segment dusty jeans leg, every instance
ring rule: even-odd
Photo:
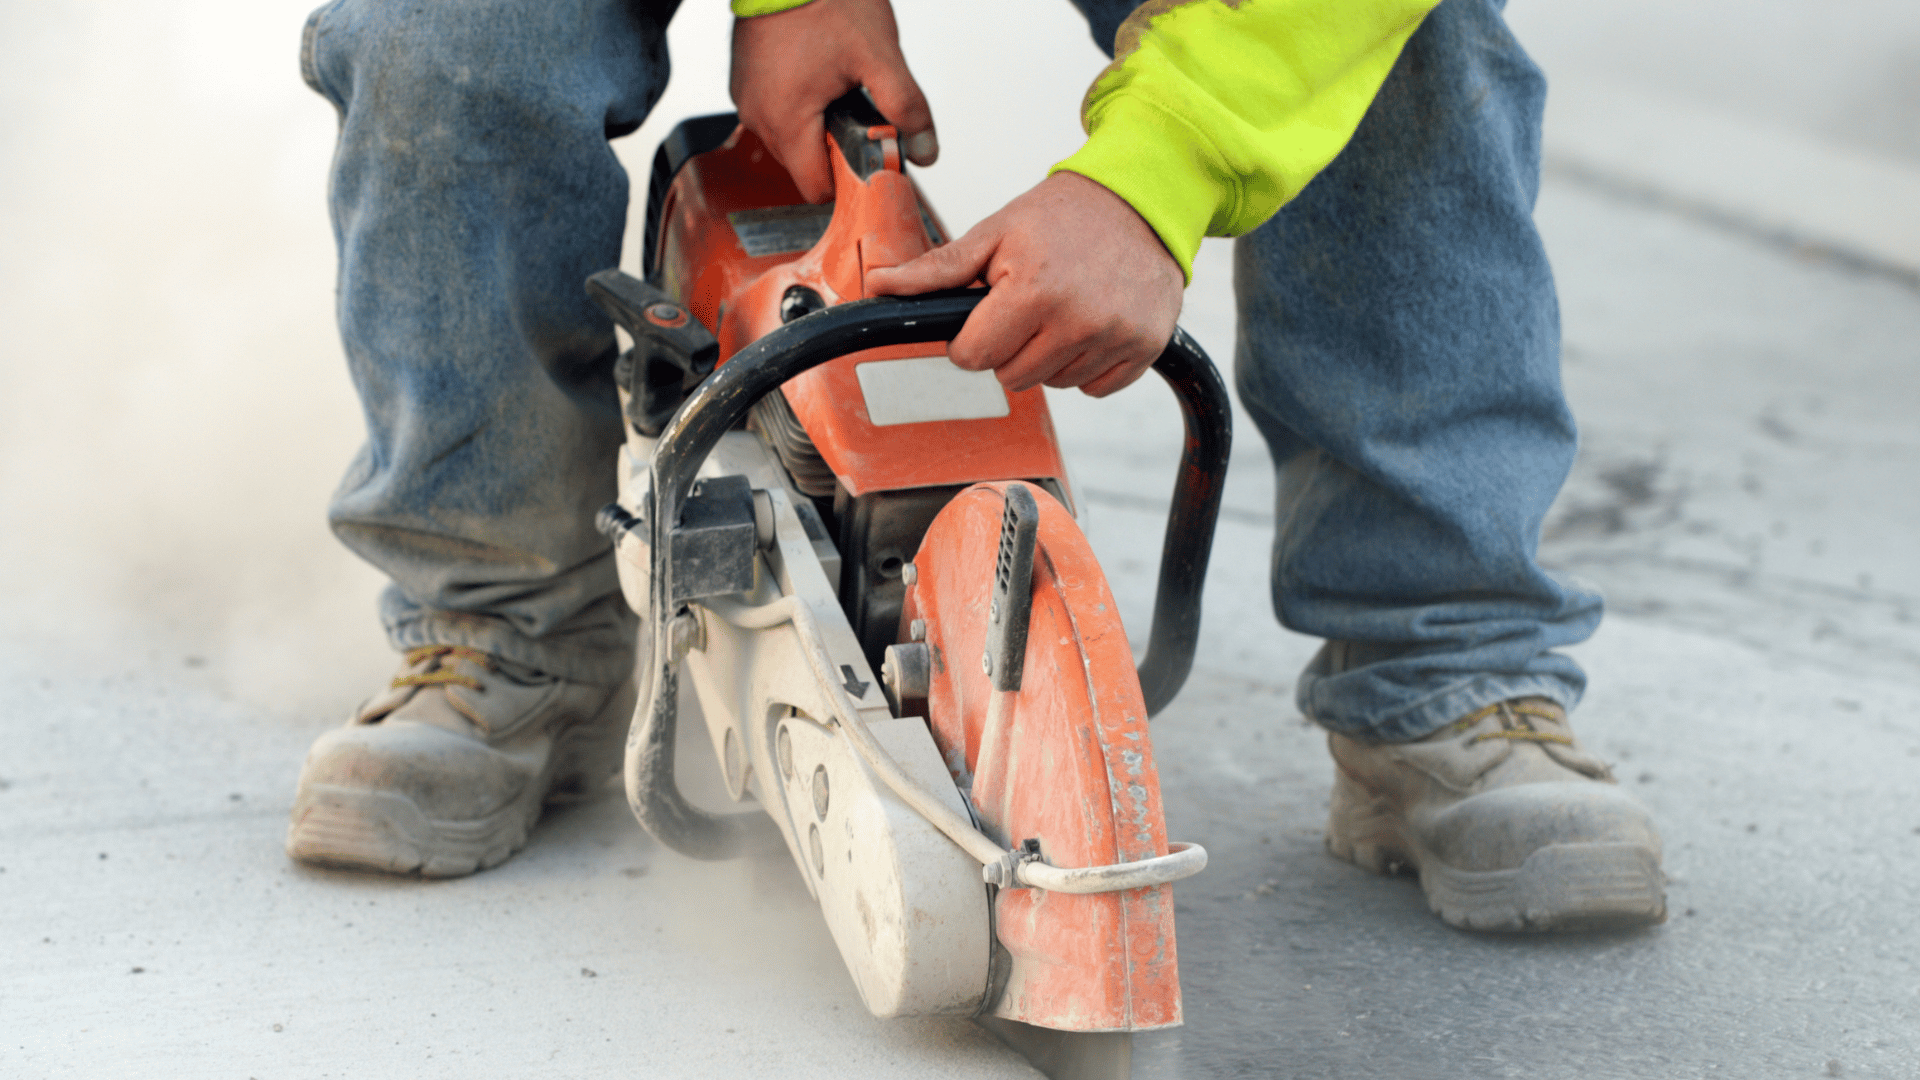
[[[638,127],[666,84],[668,66],[662,20],[642,0],[338,0],[313,13],[303,47],[303,74],[341,113],[329,198],[339,251],[338,316],[350,370],[365,413],[368,439],[334,495],[329,520],[340,540],[391,577],[380,608],[394,645],[455,644],[476,647],[562,675],[594,682],[615,681],[630,672],[634,620],[619,594],[608,545],[591,527],[594,511],[614,497],[613,462],[623,432],[610,372],[616,346],[611,326],[583,294],[585,277],[617,264],[630,189],[607,139]]]
[[[1444,0],[1415,34],[1346,151],[1275,218],[1236,244],[1235,281],[1239,310],[1236,382],[1272,453],[1279,479],[1271,582],[1277,615],[1287,627],[1328,639],[1296,687],[1300,709],[1327,728],[1370,740],[1415,739],[1485,704],[1519,695],[1543,695],[1571,708],[1586,682],[1574,661],[1552,650],[1590,637],[1601,617],[1601,598],[1588,587],[1541,570],[1535,559],[1542,520],[1571,466],[1577,435],[1560,386],[1558,307],[1546,254],[1533,224],[1545,80],[1504,25],[1498,0]]]

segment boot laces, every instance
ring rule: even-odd
[[[1575,742],[1569,735],[1550,730],[1544,730],[1534,724],[1535,719],[1564,723],[1564,713],[1554,706],[1521,700],[1497,702],[1474,712],[1456,722],[1458,730],[1466,730],[1488,716],[1498,716],[1500,725],[1498,729],[1482,732],[1469,739],[1467,745],[1471,746],[1485,740],[1496,739],[1527,742],[1554,743],[1571,746]]]
[[[417,667],[432,662],[428,669],[396,676],[391,682],[391,688],[398,689],[410,686],[439,686],[456,685],[483,692],[485,685],[477,678],[463,673],[451,665],[454,660],[465,660],[487,671],[494,670],[494,658],[486,652],[463,646],[431,645],[414,648],[404,654],[404,662],[409,667]]]

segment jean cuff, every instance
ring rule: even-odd
[[[1540,697],[1552,700],[1571,713],[1582,694],[1564,680],[1550,675],[1480,675],[1456,682],[1383,715],[1348,716],[1322,702],[1301,701],[1302,711],[1321,727],[1369,744],[1411,742],[1425,737],[1472,712],[1498,702],[1525,697]]]
[[[470,647],[574,681],[598,685],[615,685],[629,678],[635,669],[634,642],[630,635],[602,629],[590,634],[569,635],[563,643],[532,639],[518,633],[506,620],[487,616],[435,611],[388,627],[389,642],[399,651],[430,645],[452,645]]]

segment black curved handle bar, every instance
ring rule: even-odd
[[[730,858],[747,847],[749,814],[714,816],[689,804],[676,785],[673,770],[678,681],[668,627],[673,616],[669,534],[707,456],[759,399],[805,371],[852,352],[884,346],[951,341],[986,291],[966,289],[908,297],[869,298],[821,310],[774,330],[726,361],[687,398],[664,428],[652,456],[650,508],[644,517],[652,534],[651,625],[655,628],[647,694],[629,737],[629,755],[638,754],[639,777],[629,777],[629,801],[635,815],[654,837],[689,856],[710,859]],[[1220,506],[1231,439],[1229,398],[1219,372],[1191,336],[1179,329],[1153,367],[1173,388],[1185,422],[1185,439],[1167,527],[1148,649],[1138,671],[1149,716],[1171,701],[1189,674],[1197,642],[1203,584]]]

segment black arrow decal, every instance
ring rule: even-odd
[[[855,700],[863,698],[870,684],[858,680],[854,671],[850,665],[841,665],[841,670],[845,678],[844,687]]]

